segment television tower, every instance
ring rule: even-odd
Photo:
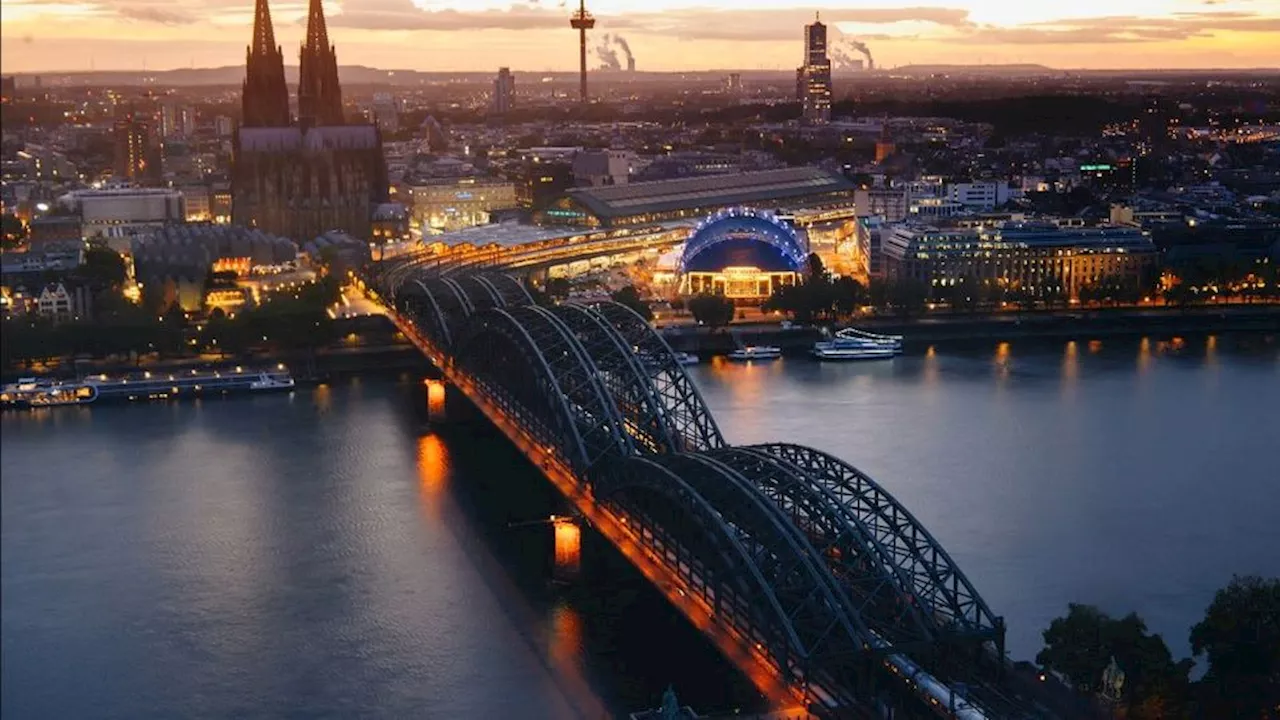
[[[570,18],[570,26],[579,31],[580,39],[580,87],[581,101],[584,105],[588,102],[587,83],[587,30],[594,28],[595,19],[585,8],[585,0],[579,0],[579,8]]]

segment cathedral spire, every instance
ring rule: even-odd
[[[268,0],[256,0],[255,5],[253,35],[253,40],[250,52],[254,54],[267,54],[275,52],[278,48],[275,41]]]
[[[273,27],[267,0],[256,0],[252,43],[246,50],[246,77],[243,85],[242,104],[242,125],[249,127],[262,126],[288,126],[290,122],[288,99],[288,89],[285,81],[282,50],[275,42]]]
[[[306,40],[300,51],[299,120],[305,125],[339,125],[344,123],[341,93],[338,77],[336,51],[329,41],[321,0],[310,0],[307,25]]]

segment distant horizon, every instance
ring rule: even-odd
[[[806,0],[804,7],[785,0],[589,0],[587,6],[598,22],[587,39],[591,66],[625,67],[632,58],[640,71],[678,72],[715,66],[784,71],[801,63],[803,26],[819,14],[829,30],[829,54],[838,67],[873,57],[882,66],[950,64],[977,65],[1035,64],[1075,70],[1244,69],[1280,67],[1280,19],[1258,0],[1074,0],[1070,3],[1010,3],[1005,0]],[[229,66],[242,60],[251,35],[253,0],[4,0],[4,22],[0,29],[0,66],[8,73],[142,72]],[[325,3],[328,31],[341,63],[369,67],[412,68],[422,72],[481,72],[502,66],[541,65],[526,72],[573,71],[578,63],[578,39],[568,25],[569,10],[549,0],[331,0]],[[305,25],[306,2],[275,0],[271,9],[276,39],[289,59],[296,59]]]
[[[871,69],[842,69],[834,71],[838,76],[883,74],[907,68],[935,67],[964,69],[1037,68],[1052,72],[1092,74],[1105,73],[1239,73],[1280,72],[1280,65],[1202,67],[1190,66],[1148,67],[1057,67],[1033,62],[973,63],[920,62]],[[0,75],[21,78],[54,75],[155,74],[186,72],[209,72],[244,69],[245,64],[168,67],[164,68],[139,67],[26,70],[0,73]],[[554,74],[577,75],[577,68],[525,69],[509,66],[472,69],[420,69],[400,67],[381,67],[358,63],[340,63],[339,70],[363,70],[376,72],[450,75],[467,74],[495,74],[500,67],[508,67],[512,73],[527,74]],[[634,72],[610,68],[591,68],[588,73],[621,76],[630,74],[645,75],[665,75],[723,73],[790,73],[795,69],[784,67],[708,67],[699,68],[652,70],[637,68]],[[284,66],[286,70],[297,70],[299,64],[286,62]]]

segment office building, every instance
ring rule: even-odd
[[[501,67],[494,81],[493,100],[493,113],[500,116],[510,112],[513,106],[515,91],[515,81],[509,67]]]
[[[140,182],[158,175],[160,169],[157,154],[153,151],[150,124],[144,117],[130,110],[116,120],[113,126],[114,152],[114,175],[116,179],[134,182]]]
[[[944,228],[922,225],[900,225],[882,239],[885,276],[892,281],[914,281],[936,288],[950,287],[967,280],[1026,293],[1033,297],[1062,297],[1077,300],[1082,289],[1104,281],[1137,285],[1157,261],[1157,252],[1149,234],[1133,227],[1060,227],[1049,223],[1008,222],[993,226],[962,228]]]
[[[634,153],[626,150],[584,149],[575,155],[573,161],[573,173],[577,186],[589,186],[593,187],[625,184],[629,181],[632,166],[635,161]]]
[[[809,124],[823,124],[830,121],[832,97],[831,63],[827,53],[827,27],[815,17],[815,22],[805,26],[805,54],[804,65],[798,69],[797,78],[798,89],[801,94],[804,121]]]

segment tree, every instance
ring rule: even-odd
[[[687,306],[690,312],[698,323],[714,328],[726,326],[732,322],[735,310],[733,303],[727,299],[721,296],[703,293],[689,299]]]
[[[545,284],[545,291],[547,295],[556,300],[562,300],[568,297],[570,292],[571,286],[567,278],[556,277],[554,278],[549,278]]]
[[[1256,718],[1266,717],[1280,705],[1280,578],[1235,577],[1225,588],[1217,592],[1202,621],[1191,628],[1190,641],[1194,654],[1207,656],[1210,668],[1201,683],[1211,715],[1221,717]]]
[[[86,282],[93,290],[98,291],[109,289],[113,290],[122,287],[126,279],[126,269],[124,259],[120,254],[105,246],[90,246],[84,253],[84,263],[76,270],[76,274]]]
[[[653,319],[653,314],[649,304],[642,299],[634,285],[628,285],[612,293],[611,299],[634,310],[643,317],[647,321]]]
[[[1067,676],[1078,690],[1093,693],[1101,692],[1103,672],[1113,657],[1126,675],[1123,701],[1129,707],[1129,716],[1158,718],[1176,714],[1185,702],[1190,661],[1175,663],[1163,639],[1157,634],[1148,634],[1144,623],[1135,613],[1116,620],[1093,606],[1069,604],[1067,616],[1055,619],[1043,633],[1045,647],[1036,655],[1036,661],[1043,666]]]

